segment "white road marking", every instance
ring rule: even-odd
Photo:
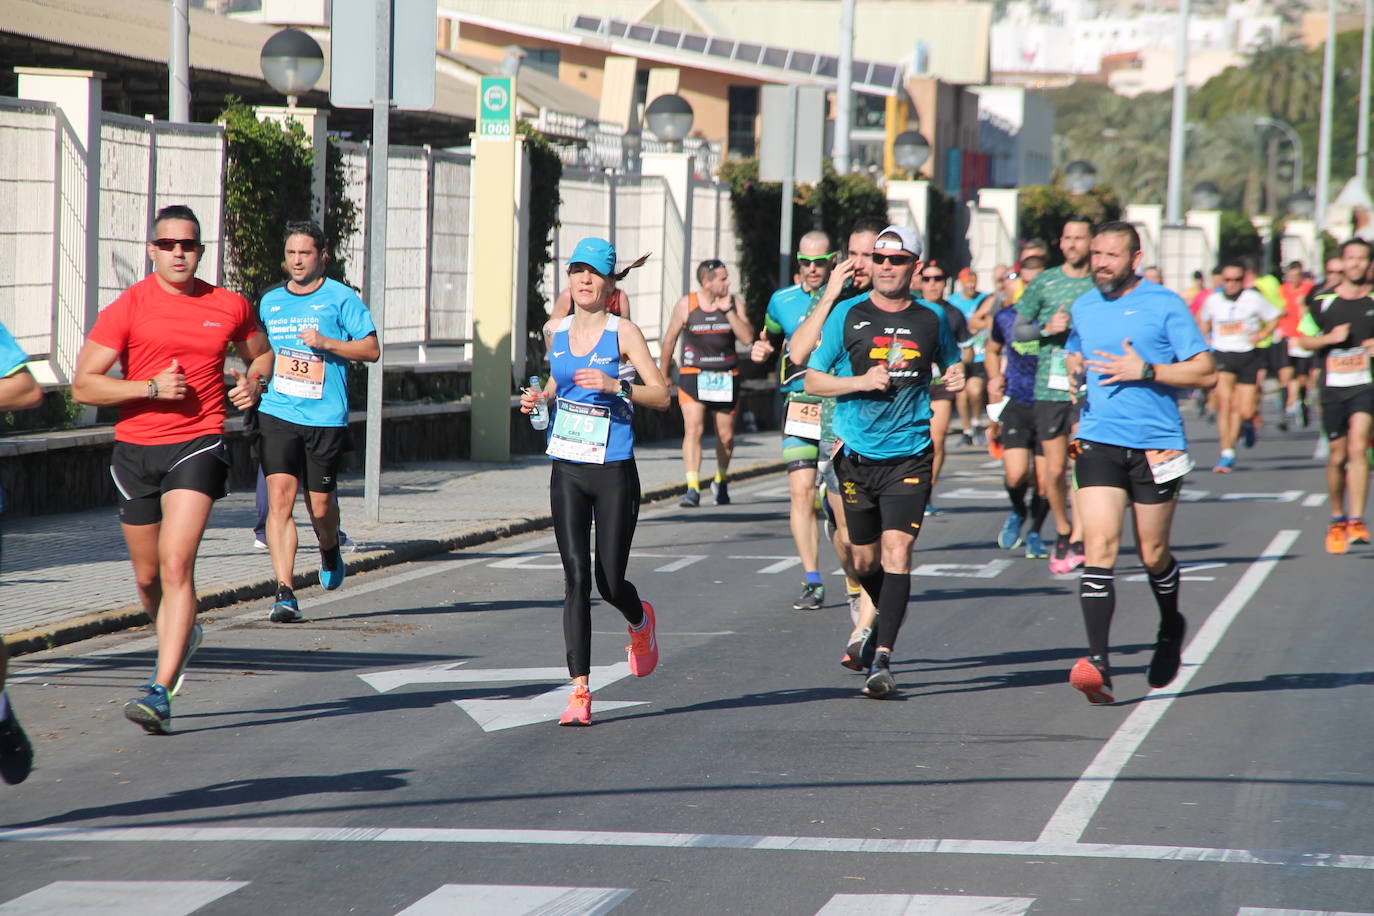
[[[397,916],[449,916],[460,913],[464,916],[532,916],[550,914],[561,916],[601,916],[608,913],[632,894],[633,889],[584,887],[550,887],[515,885],[446,884],[397,914]]]
[[[1374,913],[1363,912],[1359,913],[1346,911],[1310,910],[1243,907],[1237,910],[1236,916],[1374,916]]]
[[[559,570],[563,568],[559,552],[544,552],[519,555],[487,563],[488,568]]]
[[[1182,489],[1178,498],[1180,502],[1196,502],[1203,501],[1211,495],[1209,491],[1186,488]]]
[[[664,573],[669,572],[675,572],[702,560],[707,559],[708,555],[689,555],[644,553],[633,551],[629,554],[632,559],[636,558],[659,559],[667,558],[671,561],[655,568],[654,572]]]
[[[1299,536],[1298,530],[1280,530],[1197,631],[1182,655],[1183,664],[1174,682],[1167,687],[1152,690],[1106,743],[1066,795],[1040,834],[1038,843],[1072,843],[1080,839],[1115,780],[1153,728],[1207,659],[1245,605],[1259,589],[1283,555]]]
[[[1203,570],[1224,568],[1226,564],[1222,563],[1179,563],[1181,581],[1215,581],[1215,577],[1209,576],[1197,576],[1190,574]],[[1122,581],[1131,582],[1146,582],[1147,574],[1142,572],[1122,577]]]
[[[0,829],[0,843],[20,841],[57,842],[207,843],[214,842],[324,842],[353,843],[384,842],[441,844],[530,845],[621,848],[719,849],[847,854],[879,853],[901,855],[936,854],[1077,858],[1330,868],[1374,871],[1374,855],[1279,851],[1267,854],[1246,849],[1062,842],[953,839],[734,835],[596,831],[546,830],[520,828],[288,827],[167,827],[43,827]]]
[[[839,894],[833,896],[815,916],[1024,916],[1036,898],[1024,898],[951,895],[857,894]]]
[[[452,701],[473,719],[486,733],[556,720],[567,706],[568,699],[575,687],[568,682],[549,691],[532,697],[517,699],[461,699]],[[622,662],[615,665],[593,668],[589,680],[589,687],[593,692],[632,675],[628,663]],[[593,705],[594,714],[611,710],[641,705],[646,705],[646,701],[616,701],[594,700]],[[561,673],[565,679],[568,673],[564,668]]]
[[[774,560],[775,562],[757,570],[757,574],[775,574],[783,572],[794,566],[800,565],[801,561],[797,556],[782,557],[778,556],[763,556],[753,555],[737,556],[733,555],[727,558],[734,560]]]
[[[1219,497],[1221,501],[1261,502],[1288,503],[1294,502],[1302,498],[1306,491],[1302,490],[1286,490],[1273,492],[1235,493],[1225,493]]]
[[[1006,494],[1004,490],[981,489],[969,487],[961,487],[956,489],[940,493],[938,498],[942,501],[948,499],[986,501],[1006,501]]]
[[[247,885],[249,882],[221,881],[58,881],[0,905],[0,914],[59,914],[69,916],[185,916]]]
[[[912,575],[919,576],[989,579],[997,577],[1000,573],[1014,565],[1014,561],[1006,559],[994,559],[982,564],[922,564],[912,570]]]
[[[1301,505],[1304,507],[1319,507],[1326,503],[1328,496],[1326,493],[1310,493],[1302,501]]]

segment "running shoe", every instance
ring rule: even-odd
[[[862,594],[861,592],[847,592],[847,599],[852,626],[857,627],[860,613]]]
[[[850,670],[861,672],[868,670],[873,663],[876,649],[876,635],[873,629],[868,627],[857,628],[852,632],[844,656],[841,661],[842,666]]]
[[[1177,627],[1167,628],[1162,622],[1159,628],[1152,658],[1147,671],[1147,680],[1152,689],[1167,686],[1177,675],[1181,662],[1181,653],[1186,632],[1186,620],[1180,617],[1181,622]]]
[[[806,583],[797,599],[794,601],[793,608],[799,610],[819,610],[823,605],[825,590],[823,585]]]
[[[340,549],[352,553],[357,551],[358,547],[357,543],[348,537],[348,535],[340,528],[338,531],[338,540]]]
[[[1241,434],[1243,442],[1246,448],[1253,448],[1256,441],[1256,423],[1252,420],[1247,420],[1242,422],[1241,427]]]
[[[269,613],[269,619],[275,623],[286,623],[297,622],[303,619],[298,606],[297,600],[292,590],[285,586],[280,586],[273,605]]]
[[[1299,406],[1301,425],[1304,429],[1310,427],[1311,418],[1310,409],[1307,401],[1302,401]]]
[[[1329,457],[1329,443],[1327,439],[1324,435],[1319,435],[1314,451],[1312,456],[1313,460],[1324,461]]]
[[[155,684],[145,696],[128,700],[123,707],[125,717],[143,727],[148,734],[168,734],[171,730],[171,698],[166,688]]]
[[[1071,572],[1083,566],[1085,561],[1085,551],[1083,542],[1079,541],[1071,541],[1069,545],[1068,551],[1066,559],[1067,563],[1067,571]]]
[[[23,782],[30,774],[33,761],[33,748],[26,734],[18,721],[11,703],[6,719],[0,721],[0,777],[6,784],[15,785]]]
[[[252,547],[258,550],[268,550],[269,546],[263,538],[255,536]]]
[[[1330,522],[1325,542],[1326,551],[1330,554],[1339,555],[1347,552],[1349,542],[1347,525],[1346,520],[1334,520]]]
[[[1054,574],[1061,574],[1071,572],[1072,568],[1069,564],[1069,542],[1066,536],[1058,536],[1050,554],[1048,563],[1049,571]]]
[[[193,654],[201,647],[203,640],[203,630],[200,624],[193,624],[187,647],[169,693],[172,696],[176,696],[184,682],[185,670]],[[149,690],[156,684],[157,664],[155,659],[152,675],[143,686],[144,690]]]
[[[341,587],[346,576],[346,564],[342,561],[340,547],[336,546],[330,550],[320,550],[321,566],[319,577],[321,585],[327,590],[335,590]]]
[[[715,499],[715,504],[719,506],[724,505],[729,505],[731,502],[728,489],[728,481],[713,481],[713,488]]]
[[[987,443],[987,450],[990,457],[994,460],[1002,460],[1004,453],[1004,447],[999,438],[989,436]]]
[[[688,488],[679,503],[679,507],[690,508],[695,508],[700,506],[700,489]]]
[[[1370,535],[1363,519],[1359,518],[1350,518],[1347,522],[1347,533],[1349,542],[1353,544],[1366,544],[1370,543]]]
[[[559,721],[560,726],[589,726],[591,722],[591,697],[589,689],[585,686],[577,686],[571,695],[567,707],[560,716]]]
[[[942,510],[933,503],[928,503],[925,508],[924,515],[929,516],[933,516],[941,514]]]
[[[1076,662],[1071,671],[1069,681],[1074,688],[1082,692],[1092,705],[1104,705],[1114,703],[1114,698],[1111,693],[1111,680],[1106,665],[1100,657],[1083,657]]]
[[[656,621],[654,611],[649,602],[640,600],[645,618],[639,630],[628,628],[631,644],[626,647],[630,670],[634,676],[643,677],[653,672],[657,664],[659,656],[659,648],[656,637]]]
[[[1049,551],[1044,542],[1040,533],[1036,531],[1031,531],[1025,537],[1025,555],[1027,559],[1044,559],[1049,557]]]
[[[1021,530],[1025,522],[1025,516],[1012,510],[1008,515],[997,538],[997,545],[1001,548],[1007,550],[1014,550],[1023,543]]]
[[[884,698],[895,692],[895,681],[890,671],[890,653],[883,651],[877,651],[874,656],[863,691],[866,696],[878,699]]]
[[[1234,456],[1228,455],[1222,455],[1212,470],[1218,473],[1228,473],[1233,470]]]
[[[961,444],[967,447],[973,447],[975,444],[975,434],[971,429],[966,429],[961,432]]]

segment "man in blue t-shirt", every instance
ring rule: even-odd
[[[824,322],[820,342],[806,363],[805,390],[812,395],[837,398],[832,426],[838,447],[833,464],[841,484],[856,576],[878,609],[877,645],[864,693],[879,699],[895,691],[889,659],[909,601],[911,552],[930,496],[933,450],[930,435],[930,382],[934,368],[941,368],[949,390],[958,392],[964,382],[961,354],[939,307],[922,302],[909,292],[912,275],[919,267],[920,246],[911,228],[890,226],[878,235],[873,252],[872,289],[837,305]]]
[[[1177,674],[1187,623],[1178,610],[1180,575],[1168,541],[1177,497],[1192,463],[1176,398],[1179,390],[1210,387],[1216,381],[1216,363],[1185,303],[1170,290],[1136,276],[1141,256],[1139,235],[1128,222],[1109,222],[1096,229],[1090,246],[1092,288],[1073,302],[1066,363],[1072,378],[1086,375],[1086,400],[1074,446],[1077,457],[1074,473],[1077,506],[1084,525],[1086,560],[1080,579],[1080,600],[1090,652],[1073,666],[1069,682],[1095,704],[1113,703],[1108,655],[1110,623],[1115,609],[1114,568],[1126,509],[1133,509],[1138,552],[1159,609],[1160,625],[1147,679],[1151,687],[1167,686]]]
[[[9,655],[4,640],[0,638],[0,778],[7,784],[18,784],[24,781],[31,772],[33,757],[32,745],[11,708],[8,696],[4,689]],[[34,407],[41,402],[43,395],[39,385],[26,367],[28,357],[3,325],[0,325],[0,410],[8,411]]]
[[[341,586],[346,570],[339,549],[339,509],[334,495],[340,463],[348,447],[347,365],[350,360],[376,361],[381,351],[371,313],[350,287],[324,276],[328,256],[323,232],[314,222],[296,222],[286,226],[285,263],[289,281],[269,290],[259,301],[259,317],[274,352],[272,381],[259,405],[260,457],[267,483],[269,510],[266,532],[278,589],[269,617],[274,622],[292,622],[302,619],[292,586],[298,539],[292,514],[300,479],[304,480],[308,495],[305,503],[316,532],[321,555],[320,583],[328,590]]]

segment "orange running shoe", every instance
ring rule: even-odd
[[[1346,553],[1348,548],[1348,534],[1346,520],[1331,520],[1325,542],[1326,549],[1329,554],[1338,555]]]
[[[589,690],[586,686],[577,686],[570,697],[568,706],[560,716],[559,721],[560,726],[589,726],[591,722],[591,696]]]
[[[1104,705],[1114,703],[1114,698],[1111,693],[1111,682],[1105,666],[1099,659],[1085,657],[1079,659],[1071,670],[1069,681],[1074,688],[1084,693],[1090,703],[1094,705]]]
[[[658,663],[659,649],[656,637],[656,621],[654,611],[649,602],[641,601],[645,619],[639,630],[628,628],[631,643],[627,648],[629,666],[633,676],[644,677],[652,673]]]
[[[987,449],[990,457],[995,460],[1001,460],[1004,454],[1004,447],[999,438],[995,438],[990,436],[987,441]]]
[[[1370,543],[1370,535],[1363,519],[1357,518],[1352,518],[1347,521],[1347,531],[1349,542],[1359,544],[1366,544]]]

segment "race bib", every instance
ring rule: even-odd
[[[1227,321],[1214,324],[1214,336],[1215,344],[1220,348],[1230,348],[1234,350],[1246,350],[1252,347],[1244,321]]]
[[[1164,484],[1182,477],[1194,468],[1193,460],[1187,452],[1173,449],[1146,449],[1145,454],[1154,481],[1158,484]]]
[[[1314,355],[1313,351],[1305,349],[1298,345],[1295,338],[1290,338],[1287,342],[1287,351],[1290,356],[1298,358],[1310,357]]]
[[[274,367],[274,383],[276,391],[281,394],[308,399],[322,399],[325,373],[324,357],[311,350],[300,350],[283,347],[277,351]]]
[[[1369,357],[1366,351],[1360,347],[1335,349],[1328,352],[1325,363],[1325,386],[1330,387],[1351,387],[1371,384],[1371,375]]]
[[[785,420],[783,430],[784,434],[801,438],[819,441],[821,430],[821,418],[822,406],[820,401],[805,401],[792,399],[787,402]]]
[[[1048,356],[1050,360],[1050,367],[1046,385],[1051,390],[1069,392],[1071,388],[1067,367],[1067,352],[1064,348],[1054,347]]]
[[[697,383],[698,400],[703,402],[728,403],[733,399],[733,377],[731,371],[715,371],[703,370],[698,374]]]
[[[610,410],[605,407],[574,402],[559,398],[546,453],[552,457],[575,462],[601,464],[605,463],[610,430]]]
[[[1006,407],[1010,402],[1009,398],[1004,396],[1000,401],[989,403],[986,407],[986,413],[990,421],[994,423],[1000,423],[1000,418]]]

